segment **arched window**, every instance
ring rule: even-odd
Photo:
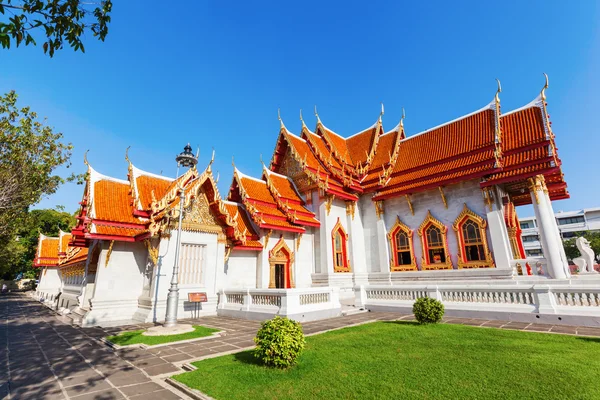
[[[453,224],[453,229],[457,232],[458,250],[458,268],[489,268],[495,266],[488,248],[486,233],[486,221],[481,217],[469,209],[465,204],[461,213]]]
[[[447,228],[443,223],[433,217],[429,211],[426,217],[420,226],[418,232],[421,238],[423,254],[422,261],[422,270],[441,269],[451,269],[453,268],[447,246],[447,242],[446,238]]]
[[[348,237],[341,223],[339,217],[338,220],[332,231],[333,257],[334,268],[334,272],[350,272],[350,268],[347,253],[347,241]]]
[[[402,271],[417,270],[416,261],[414,255],[412,238],[413,232],[410,228],[401,222],[399,218],[397,218],[396,222],[387,235],[390,242],[390,249],[392,254],[390,260],[390,271]]]

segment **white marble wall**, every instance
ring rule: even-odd
[[[36,291],[38,298],[50,301],[51,297],[53,300],[59,292],[62,284],[59,270],[56,268],[42,268],[40,275],[39,283]]]
[[[454,222],[461,212],[466,202],[468,208],[483,218],[487,220],[487,211],[477,180],[473,180],[449,186],[444,188],[448,206],[446,210],[438,188],[412,195],[411,200],[415,214],[412,215],[405,196],[385,200],[384,205],[385,212],[383,217],[387,231],[393,226],[398,216],[402,222],[410,227],[414,232],[413,239],[415,255],[419,269],[421,269],[422,255],[422,248],[420,238],[418,234],[418,228],[425,219],[428,211],[448,228],[447,234],[448,248],[454,268],[457,268],[457,237],[452,227]],[[375,206],[369,195],[362,197],[360,206],[363,211],[363,220],[367,265],[370,272],[383,272],[381,266],[389,262],[390,253],[388,248],[388,259],[381,261],[377,250],[380,240],[389,240],[385,237],[377,237],[377,217],[375,211]],[[488,243],[491,251],[493,251],[488,229]]]

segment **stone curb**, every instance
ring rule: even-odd
[[[167,378],[165,381],[172,386],[178,390],[182,392],[193,399],[198,400],[214,400],[213,398],[195,389],[193,389],[184,384],[177,381],[171,378]]]
[[[189,343],[203,340],[212,339],[219,337],[224,337],[224,335],[221,335],[227,331],[221,331],[215,332],[208,336],[177,341],[168,342],[154,345],[148,345],[141,343],[137,344],[125,345],[119,345],[111,342],[105,338],[99,338],[100,341],[112,348],[116,350],[125,349],[138,348],[146,350],[169,346],[174,344]],[[129,331],[124,331],[117,334],[118,335]]]

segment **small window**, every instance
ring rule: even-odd
[[[348,260],[347,249],[347,241],[348,237],[338,217],[338,220],[332,231],[333,251],[334,272],[350,272],[350,268]]]
[[[182,243],[180,248],[179,265],[179,284],[202,284],[203,272],[206,245],[198,244]]]
[[[584,223],[585,221],[583,216],[575,216],[577,217],[562,218],[558,219],[558,221],[559,225],[576,224]]]
[[[526,236],[523,236],[522,238],[523,242],[534,242],[539,240],[539,237],[536,235],[530,235]]]
[[[439,228],[435,226],[430,226],[426,231],[427,236],[428,248],[429,257],[430,263],[439,264],[446,262],[446,255],[444,250],[443,241],[443,237],[441,232]]]
[[[397,218],[396,222],[387,235],[389,240],[391,253],[390,264],[390,271],[398,271],[417,270],[416,263],[414,258],[412,241],[413,231],[406,225],[401,222],[399,218]]]
[[[533,228],[533,224],[531,222],[527,221],[528,222],[520,222],[520,225],[521,229],[528,229]]]
[[[452,228],[457,232],[458,246],[458,264],[459,268],[488,268],[495,267],[487,244],[486,231],[487,221],[469,209],[465,204],[461,213],[455,221]]]

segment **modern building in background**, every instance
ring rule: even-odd
[[[574,237],[581,236],[581,232],[592,231],[600,231],[600,207],[590,208],[574,211],[569,211],[565,212],[561,211],[556,212],[555,216],[560,233],[563,240],[569,239]],[[539,236],[538,225],[535,217],[519,218],[520,226],[522,230],[522,240],[527,257],[543,257],[542,248]]]

